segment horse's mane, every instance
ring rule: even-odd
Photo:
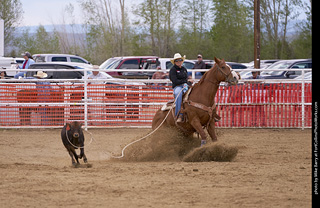
[[[211,72],[212,70],[213,72],[213,69],[215,65],[215,63],[210,70],[206,71],[204,75],[202,76],[198,83],[195,84],[194,87],[200,86],[206,78],[207,74]]]

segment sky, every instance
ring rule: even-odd
[[[74,14],[76,18],[76,24],[81,24],[81,17],[82,13],[79,4],[79,0],[19,0],[21,1],[24,13],[23,15],[23,19],[19,26],[33,26],[44,25],[61,24],[63,23],[62,18],[62,14],[65,7],[71,3],[74,7]],[[142,0],[126,0],[126,5],[141,1]],[[298,19],[304,19],[305,17],[303,11]],[[305,2],[309,0],[303,0]]]
[[[28,26],[43,25],[47,25],[58,24],[62,22],[62,12],[66,6],[70,4],[70,3],[74,5],[75,10],[74,12],[76,17],[80,17],[81,13],[79,5],[78,0],[20,0],[22,4],[23,11],[24,11],[23,15],[23,19],[19,26]]]

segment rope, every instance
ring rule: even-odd
[[[68,136],[68,130],[66,130],[66,134],[67,140],[69,143],[69,144],[75,148],[81,148],[79,149],[84,148],[84,146],[80,147],[74,145],[70,140]],[[91,144],[93,140],[93,138],[92,133],[87,130],[84,130],[89,133],[91,137],[91,139],[89,143],[90,144],[85,145],[87,146]]]
[[[163,120],[158,127],[151,132],[145,136],[130,143],[125,146],[122,150],[121,156],[115,156],[111,155],[112,158],[119,159],[124,157],[124,153],[125,149],[133,144],[138,142],[144,139],[145,139],[150,136],[158,130],[163,124],[167,118],[175,105],[177,99],[181,93],[187,86],[185,87],[183,87],[179,93],[174,101],[174,102],[171,108],[168,112],[164,119]]]

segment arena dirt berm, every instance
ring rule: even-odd
[[[170,130],[161,129],[155,134],[150,137],[127,148],[125,152],[125,156],[122,160],[110,159],[110,151],[119,156],[123,146],[149,133],[151,129],[89,129],[94,136],[94,140],[85,150],[90,165],[79,168],[72,168],[70,158],[61,141],[60,134],[61,129],[0,129],[0,207],[143,207],[279,207],[311,207],[311,130],[288,129],[218,129],[218,142],[214,144],[209,144],[204,148],[198,148],[200,143],[197,137],[187,138]],[[85,132],[86,143],[90,141],[90,135]],[[185,162],[187,161],[211,161],[209,162]]]
[[[125,152],[124,156],[122,160],[129,162],[130,161],[138,162],[147,161],[177,161],[194,162],[198,162],[221,161],[221,162],[232,161],[236,156],[238,152],[238,148],[235,146],[230,146],[223,143],[217,142],[212,142],[200,147],[199,138],[194,137],[194,135],[190,136],[186,136],[175,128],[169,127],[162,127],[145,139],[130,146]]]

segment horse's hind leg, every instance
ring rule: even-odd
[[[207,128],[207,130],[212,140],[213,141],[217,141],[217,137],[215,131],[215,121],[216,120],[212,119],[209,124]]]

